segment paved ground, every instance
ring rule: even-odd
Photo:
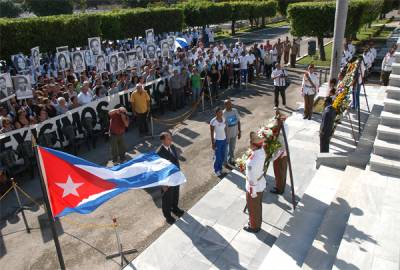
[[[93,213],[85,216],[71,215],[62,219],[59,225],[59,232],[61,244],[68,269],[92,269],[92,265],[96,264],[98,269],[119,269],[114,261],[105,261],[104,255],[116,251],[115,237],[112,230],[104,225],[110,223],[112,216],[117,216],[120,225],[119,229],[122,238],[127,248],[137,248],[140,252],[162,233],[168,227],[164,222],[160,207],[160,193],[158,189],[140,190],[127,192],[105,204]],[[30,235],[26,234],[23,230],[23,224],[20,218],[8,215],[16,205],[14,195],[9,195],[0,206],[0,216],[4,218],[0,222],[0,265],[9,265],[16,269],[56,269],[57,263],[54,248],[46,222],[46,217],[43,210],[34,205],[27,214],[30,226],[34,229]],[[190,119],[173,129],[175,142],[181,151],[185,161],[181,164],[189,182],[182,189],[181,204],[184,209],[189,209],[208,191],[217,183],[218,179],[212,176],[212,153],[209,141],[209,131],[207,123],[213,114],[208,110],[196,114]],[[272,116],[273,100],[273,93],[271,83],[262,79],[247,89],[228,91],[226,95],[231,96],[242,117],[244,135],[264,120]],[[136,129],[131,129],[126,136],[126,140],[132,153],[136,152],[146,152],[155,148],[159,142],[156,138],[143,140],[138,138]],[[86,153],[85,149],[81,150],[80,156],[94,162],[101,164],[107,164],[109,157],[109,150],[107,142],[102,142],[96,149]],[[283,38],[288,30],[286,26],[248,34],[240,39],[247,39],[258,42],[265,39]],[[299,94],[299,75],[291,72],[292,84],[287,92],[288,106],[293,109],[297,108],[301,98]],[[23,181],[22,185],[25,190],[35,198],[41,198],[40,186],[37,179]],[[244,150],[247,146],[247,140],[241,140],[238,144],[238,151]],[[163,125],[155,124],[155,134],[169,127]],[[178,113],[162,116],[167,118],[179,115]],[[135,254],[128,259],[134,259]]]

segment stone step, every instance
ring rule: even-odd
[[[393,143],[386,141],[378,139],[376,139],[374,145],[374,154],[380,155],[384,157],[391,158],[399,158],[400,156],[400,144]]]
[[[391,73],[389,77],[389,85],[392,86],[400,87],[400,75]],[[400,63],[400,61],[397,61],[397,63]]]
[[[384,126],[385,125],[393,127],[400,127],[400,114],[397,114],[390,112],[383,111],[381,115],[381,122]]]
[[[388,86],[386,90],[387,96],[387,98],[393,99],[400,100],[400,87]],[[399,65],[400,67],[400,64]]]
[[[400,100],[393,99],[389,98],[385,98],[384,103],[384,110],[388,112],[399,113],[400,113]]]
[[[379,155],[372,154],[370,160],[370,169],[373,171],[384,174],[388,174],[400,177],[400,160],[386,158]]]
[[[302,269],[311,270],[311,269],[326,270],[331,269],[335,260],[338,249],[346,227],[351,210],[349,203],[354,183],[363,170],[352,166],[347,166],[342,176],[343,180],[340,185],[334,199],[331,203],[325,215],[315,238],[304,262]]]
[[[353,188],[352,199],[350,203],[352,209],[332,270],[347,269],[357,269],[370,270],[385,269],[383,270],[399,269],[400,235],[398,232],[398,225],[400,222],[400,213],[398,210],[400,185],[399,178],[389,177],[376,172],[372,171],[367,167],[356,180],[356,184]]]
[[[395,74],[399,75],[400,73],[400,62],[396,62],[398,63],[393,63],[392,66],[392,73]]]
[[[383,125],[379,125],[377,130],[378,134],[378,139],[387,141],[395,143],[400,144],[400,128],[397,128]]]
[[[343,178],[343,171],[331,168],[322,165],[313,178],[310,184],[307,188],[293,215],[289,220],[276,241],[258,269],[278,270],[285,269],[300,269],[314,240],[325,214],[330,205],[332,200],[335,196],[338,189]]]

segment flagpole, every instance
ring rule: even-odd
[[[52,214],[51,208],[49,200],[45,182],[43,177],[41,159],[39,155],[37,145],[34,138],[32,138],[32,141],[35,154],[38,166],[38,169],[39,173],[42,192],[48,218],[52,235],[56,250],[58,259],[60,266],[61,270],[65,270],[66,269],[62,253],[61,248],[56,229],[53,215]]]

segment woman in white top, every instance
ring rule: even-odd
[[[315,71],[314,66],[313,64],[310,64],[306,72],[304,73],[303,78],[301,92],[304,98],[304,112],[303,119],[306,119],[311,120],[311,119],[313,112],[313,107],[315,94],[318,92],[319,83],[319,79],[318,75]]]
[[[215,111],[216,116],[210,121],[210,129],[212,148],[214,151],[214,170],[215,174],[219,177],[222,173],[222,166],[224,161],[226,144],[226,126],[225,121],[223,117],[223,112],[221,108],[217,107]]]
[[[392,64],[393,64],[395,59],[394,54],[395,51],[392,47],[390,50],[385,56],[382,62],[381,75],[381,81],[384,86],[387,86],[389,82],[389,77],[392,71]]]

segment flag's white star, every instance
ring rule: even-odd
[[[75,183],[73,182],[71,177],[69,175],[66,183],[56,183],[56,185],[63,189],[63,198],[71,194],[76,196],[79,197],[79,192],[78,194],[77,190],[80,186],[84,184],[85,183]]]

